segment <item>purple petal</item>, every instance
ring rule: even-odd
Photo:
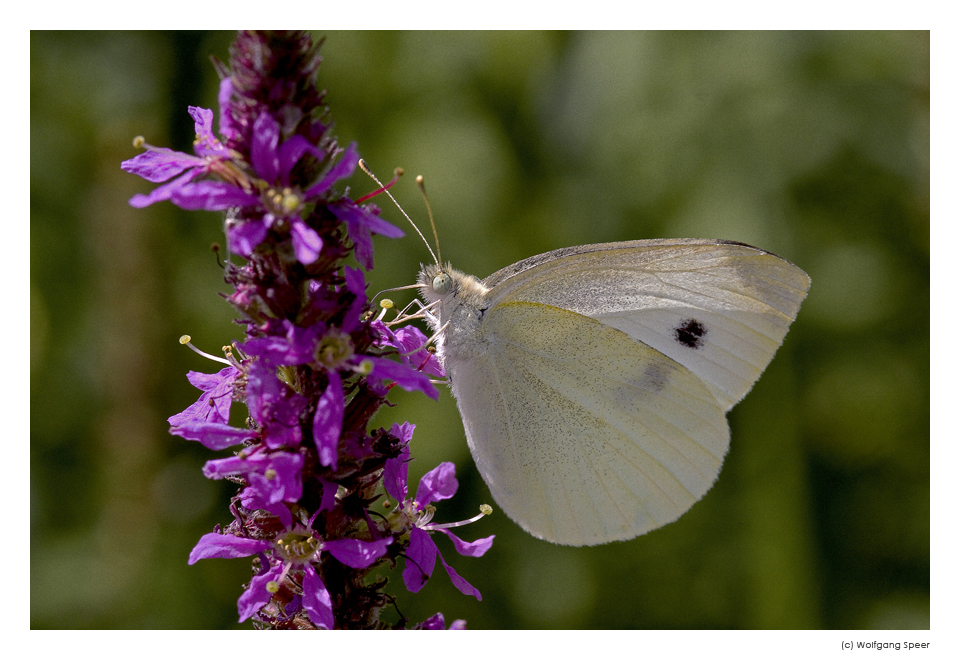
[[[373,365],[373,369],[368,379],[392,380],[403,389],[409,391],[421,391],[435,400],[439,398],[439,393],[430,380],[430,376],[417,371],[405,365],[386,358],[370,357],[364,357],[363,360],[369,360]]]
[[[146,195],[140,194],[135,195],[129,200],[129,204],[136,208],[143,208],[157,202],[171,199],[174,194],[194,178],[203,174],[199,169],[193,168],[175,179],[163,185],[159,186]]]
[[[367,542],[356,539],[343,539],[328,541],[323,544],[323,550],[328,552],[345,565],[358,569],[368,567],[385,554],[388,546],[393,541],[392,536],[376,541]]]
[[[413,630],[446,630],[445,620],[442,613],[437,613],[420,623],[414,626]],[[449,630],[466,630],[466,621],[462,619],[457,619],[449,626]]]
[[[355,142],[349,145],[341,158],[321,180],[304,192],[304,199],[311,199],[325,193],[337,180],[351,176],[356,168],[359,158]]]
[[[362,269],[356,269],[346,266],[344,269],[344,276],[347,289],[358,297],[363,297],[365,292],[366,285],[364,275]]]
[[[261,220],[251,220],[228,226],[227,233],[231,250],[244,257],[249,258],[266,237],[268,232],[266,224]]]
[[[346,333],[350,333],[361,323],[361,315],[367,306],[367,300],[365,292],[366,288],[365,278],[361,269],[355,269],[345,265],[344,270],[345,283],[348,290],[356,296],[350,306],[345,316],[342,329]]]
[[[381,321],[377,320],[371,322],[371,327],[377,335],[377,346],[392,346],[399,349],[401,345],[394,332]]]
[[[286,319],[282,323],[284,336],[271,336],[252,339],[240,345],[241,349],[248,354],[260,357],[273,366],[305,364],[314,360],[314,352],[320,337],[327,331],[324,323],[317,323],[308,328],[301,328]]]
[[[318,574],[311,565],[307,563],[304,567],[303,588],[303,605],[310,619],[316,626],[327,629],[333,629],[335,623],[330,595]]]
[[[178,426],[191,421],[226,423],[228,420],[218,414],[218,407],[209,405],[209,393],[204,393],[198,401],[192,404],[182,412],[172,416],[167,419],[168,423],[172,426]]]
[[[239,621],[242,622],[252,616],[271,600],[272,594],[266,589],[269,582],[278,580],[283,568],[283,564],[278,564],[265,573],[252,578],[248,588],[238,600],[238,612],[240,617]]]
[[[338,489],[337,484],[319,477],[318,478],[322,488],[321,503],[319,509],[320,511],[327,510],[332,510],[336,503],[336,496]]]
[[[442,613],[437,613],[415,626],[415,629],[424,630],[446,630],[444,617]]]
[[[401,353],[407,354],[400,357],[407,365],[416,370],[433,376],[442,378],[446,376],[436,356],[425,348],[428,338],[415,326],[403,326],[397,330],[395,336]]]
[[[268,111],[263,110],[254,123],[251,139],[251,159],[254,169],[258,175],[270,185],[276,184],[279,176],[280,166],[277,150],[280,131],[279,123],[274,119]]]
[[[299,418],[307,403],[305,398],[284,386],[284,395],[271,407],[269,420],[265,427],[264,443],[271,449],[293,448],[298,446],[302,439],[302,432]]]
[[[288,529],[292,526],[293,522],[292,514],[289,508],[281,502],[271,504],[264,499],[261,493],[251,487],[247,487],[241,493],[241,505],[250,510],[263,510],[279,518],[283,527]]]
[[[388,495],[398,502],[402,502],[406,498],[407,488],[408,469],[410,458],[409,442],[416,426],[408,422],[401,425],[394,423],[389,433],[401,439],[402,445],[400,454],[397,458],[387,459],[384,466],[383,477],[384,487]]]
[[[240,372],[234,366],[229,366],[214,374],[209,374],[202,372],[189,371],[187,374],[188,381],[195,387],[203,391],[208,391],[213,390],[227,381],[232,385],[233,381]]]
[[[229,419],[234,383],[240,371],[230,365],[216,374],[208,374],[192,371],[188,372],[187,377],[190,383],[204,392],[197,401],[182,412],[168,418],[168,423],[172,426],[177,426],[192,420],[210,422],[228,423]]]
[[[408,445],[412,440],[413,434],[416,428],[415,424],[409,422],[405,422],[401,424],[394,423],[391,429],[391,433],[397,437],[404,445]]]
[[[220,110],[219,121],[219,125],[220,133],[229,139],[234,139],[240,137],[239,131],[234,123],[229,111],[233,93],[232,78],[228,76],[222,79],[220,85],[218,95],[218,101]]]
[[[213,110],[192,106],[187,109],[195,121],[195,133],[194,150],[198,155],[206,157],[215,157],[223,159],[230,159],[231,155],[228,149],[221,144],[215,135],[213,129]]]
[[[245,473],[250,484],[249,489],[255,490],[267,504],[273,504],[284,501],[289,502],[296,502],[302,497],[301,471],[304,460],[302,454],[287,452],[275,452],[253,465]]]
[[[195,132],[196,136],[202,139],[215,139],[213,132],[213,110],[194,106],[188,106],[188,111],[195,122]]]
[[[268,420],[269,406],[280,398],[282,385],[276,375],[275,365],[266,359],[252,361],[248,374],[245,391],[247,399],[247,405],[251,416],[254,421],[262,425]]]
[[[309,153],[314,156],[317,160],[322,162],[326,157],[326,153],[312,144],[303,135],[294,135],[287,139],[280,145],[278,150],[280,174],[280,183],[285,186],[289,185],[289,175],[292,170],[305,153]]]
[[[443,533],[449,537],[453,543],[457,552],[464,556],[479,557],[492,547],[494,535],[471,542],[466,542],[460,539],[452,533],[445,529],[439,529],[435,531]]]
[[[335,470],[337,466],[337,457],[339,440],[343,424],[344,402],[341,380],[338,372],[334,370],[328,370],[329,385],[319,401],[313,423],[313,433],[321,465],[330,467]]]
[[[299,217],[293,217],[291,222],[290,233],[295,253],[299,262],[308,265],[316,261],[319,256],[323,243],[319,234],[311,228]]]
[[[390,238],[401,238],[405,236],[405,232],[391,223],[383,219],[371,210],[378,208],[372,205],[361,207],[357,206],[358,218],[362,223],[370,232]]]
[[[157,183],[165,181],[188,169],[203,167],[207,163],[204,159],[167,148],[152,148],[120,164],[124,171],[132,173],[152,182]]]
[[[302,487],[301,470],[305,459],[300,453],[280,452],[271,456],[268,468],[264,473],[257,473],[249,477],[251,487],[256,487],[262,493],[266,494],[268,503],[272,504],[280,502],[297,502],[302,496]]]
[[[364,227],[358,223],[352,222],[346,222],[348,236],[354,245],[354,252],[357,262],[365,269],[369,271],[373,268],[373,244],[370,232]],[[336,207],[331,206],[329,207],[342,220],[341,214],[337,213]]]
[[[478,601],[483,599],[480,592],[459,575],[458,575],[454,569],[445,562],[441,554],[438,551],[437,555],[448,574],[453,585],[459,590],[466,595],[472,595],[476,597]]]
[[[348,236],[354,244],[355,255],[357,260],[367,271],[373,267],[373,247],[371,232],[380,234],[393,238],[397,238],[404,235],[400,229],[381,219],[370,210],[375,206],[360,207],[350,200],[346,198],[328,207],[340,221],[346,224]]]
[[[238,429],[226,424],[209,422],[190,421],[174,427],[169,430],[170,434],[179,436],[191,441],[197,441],[212,450],[217,451],[239,444],[255,436],[254,432],[248,429]]]
[[[170,201],[185,210],[202,210],[217,211],[226,210],[235,206],[246,206],[258,204],[258,197],[224,181],[212,181],[208,180],[182,185],[170,194]]]
[[[209,533],[204,535],[190,553],[188,564],[192,565],[201,559],[212,558],[235,558],[246,557],[268,549],[273,545],[268,541],[237,537],[230,534]]]
[[[273,366],[302,364],[301,360],[302,356],[286,337],[269,336],[251,339],[238,345],[241,350],[247,354],[259,357]]]
[[[293,391],[277,378],[275,365],[268,360],[260,359],[253,362],[249,370],[246,389],[248,409],[252,418],[267,430],[265,440],[271,448],[297,445],[301,437],[299,417],[306,404],[306,399]]]
[[[203,467],[202,471],[206,478],[215,480],[248,472],[252,469],[251,465],[255,462],[235,456],[232,456],[220,459],[215,459],[207,461]]]
[[[405,555],[405,566],[402,577],[409,592],[416,593],[420,590],[432,574],[435,566],[436,557],[439,553],[434,542],[428,533],[414,526],[410,533],[410,543]]]
[[[379,212],[379,208],[374,205],[359,206],[350,199],[344,198],[335,203],[330,205],[331,209],[340,220],[348,224],[348,229],[351,224],[363,228],[367,231],[391,238],[401,238],[406,234],[399,228],[387,221],[379,217],[375,211]]]
[[[444,462],[423,476],[419,484],[415,500],[422,509],[433,502],[452,498],[458,487],[458,483],[455,477],[455,465],[450,462]]]

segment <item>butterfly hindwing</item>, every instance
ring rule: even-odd
[[[479,339],[487,349],[481,356],[452,366],[452,383],[474,458],[498,505],[523,527],[536,536],[562,544],[588,545],[631,538],[676,519],[705,494],[716,478],[730,440],[724,413],[704,383],[682,365],[621,331],[574,312],[538,303],[510,302],[485,310]]]

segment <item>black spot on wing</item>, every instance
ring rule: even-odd
[[[680,344],[689,348],[696,350],[702,347],[707,331],[707,327],[695,319],[691,318],[682,321],[674,328],[673,335],[675,340]]]

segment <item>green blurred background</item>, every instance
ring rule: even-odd
[[[746,242],[779,254],[808,271],[814,285],[783,347],[750,395],[731,412],[732,446],[717,485],[679,521],[632,541],[591,548],[558,547],[529,537],[500,512],[463,530],[462,538],[498,535],[492,550],[482,559],[462,558],[441,538],[445,558],[485,596],[481,603],[454,590],[441,567],[419,595],[392,584],[402,612],[416,622],[438,611],[479,628],[929,628],[930,543],[929,294],[929,34],[925,32],[668,32],[329,32],[319,75],[342,143],[356,140],[368,164],[385,179],[398,164],[409,173],[394,190],[406,210],[427,226],[412,174],[425,175],[446,260],[481,277],[529,255],[576,244],[660,237],[716,237]],[[33,628],[249,628],[235,623],[240,584],[249,578],[249,560],[207,560],[188,568],[186,557],[199,536],[230,519],[226,506],[233,485],[204,480],[199,470],[211,452],[167,434],[166,418],[197,399],[184,373],[217,369],[176,343],[181,333],[211,352],[241,335],[219,293],[227,290],[209,245],[222,239],[219,214],[182,211],[166,203],[136,211],[125,202],[151,185],[118,169],[138,133],[154,144],[189,151],[194,131],[186,106],[216,107],[216,77],[207,56],[226,58],[232,32],[31,33],[31,516],[30,609]],[[444,460],[456,462],[461,490],[437,512],[442,521],[469,516],[490,496],[472,464],[454,402],[446,391],[438,403],[398,391],[396,408],[381,411],[376,425],[408,420],[417,423],[411,481]],[[370,292],[410,283],[428,254],[418,238],[378,239]],[[360,173],[351,182],[355,195],[374,188]],[[384,206],[384,216],[404,226],[397,210]]]

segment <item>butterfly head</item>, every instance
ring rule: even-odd
[[[418,284],[420,288],[421,296],[427,304],[439,302],[444,305],[453,300],[463,303],[472,304],[478,304],[488,290],[476,277],[464,273],[447,265],[427,264],[422,267],[418,277]]]

